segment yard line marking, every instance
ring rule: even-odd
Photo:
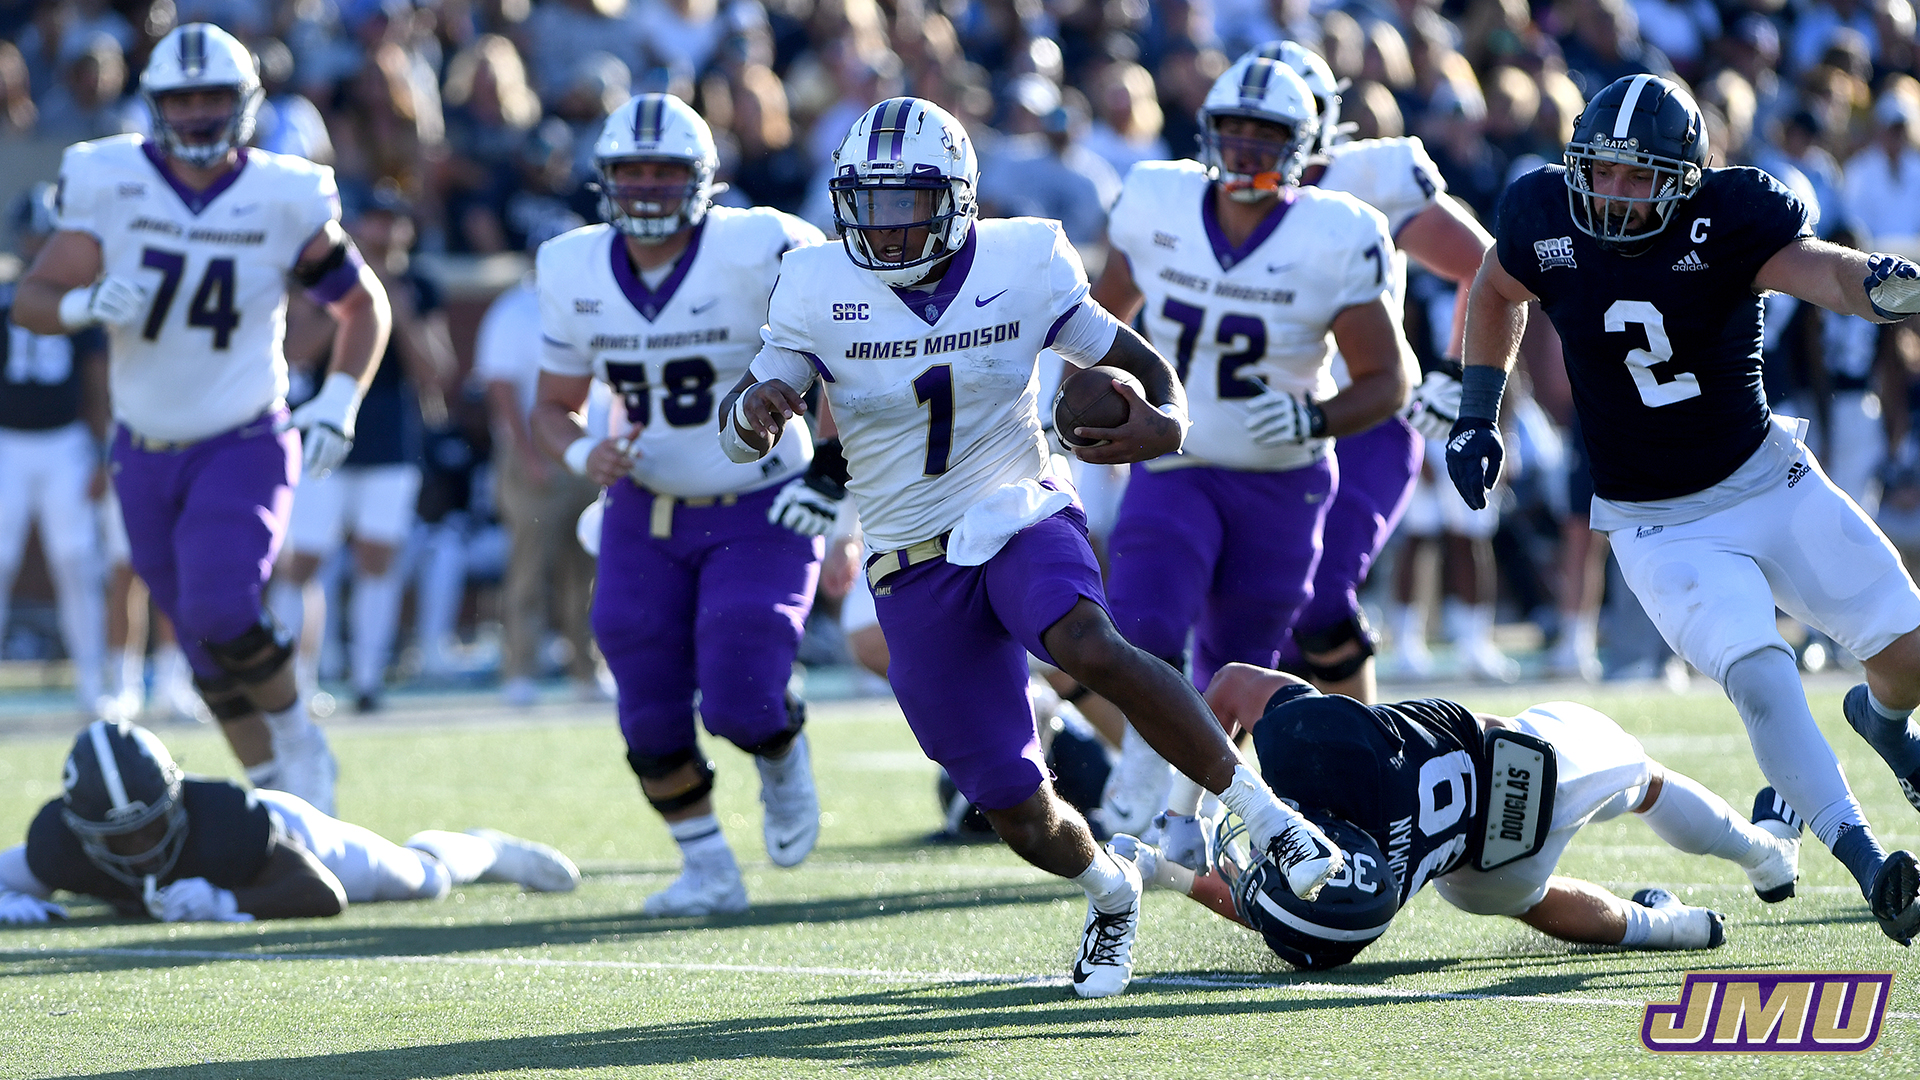
[[[90,956],[160,959],[179,958],[227,962],[301,961],[310,962],[367,962],[391,964],[513,967],[545,967],[771,975],[834,978],[861,978],[887,982],[1022,985],[1053,987],[1070,985],[1068,977],[982,972],[925,972],[859,968],[615,960],[425,955],[383,955],[320,953],[263,953],[209,950],[102,947],[48,950],[0,949],[0,959],[57,959]],[[1276,982],[1253,975],[1143,975],[1132,980],[1137,984],[1213,990],[1274,990],[1413,1000],[1437,1000],[1633,1008],[1644,1009],[1646,1001],[1580,996],[1524,995],[1444,991],[1318,982]],[[1889,1017],[1920,1020],[1920,1012],[1888,1012]]]

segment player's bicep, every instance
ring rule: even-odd
[[[68,229],[56,232],[38,254],[24,278],[24,282],[40,282],[63,291],[89,284],[97,280],[103,269],[103,251],[99,240],[89,232]]]
[[[586,406],[591,390],[592,376],[588,374],[573,374],[560,372],[545,367],[539,372],[536,386],[535,407],[554,406],[569,414],[577,412]]]
[[[1117,248],[1111,248],[1100,279],[1091,289],[1092,299],[1124,322],[1131,322],[1143,304],[1144,296],[1135,280],[1127,254]]]
[[[1498,247],[1487,248],[1474,279],[1474,291],[1479,292],[1484,288],[1509,304],[1521,305],[1539,298],[1506,269],[1499,256]]]
[[[1453,282],[1471,281],[1493,243],[1490,235],[1463,205],[1450,195],[1441,193],[1436,200],[1406,222],[1395,237],[1395,243],[1412,258],[1433,273]]]

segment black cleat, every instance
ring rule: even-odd
[[[1920,876],[1920,862],[1911,851],[1899,850],[1890,854],[1875,875],[1869,890],[1870,906],[1884,933],[1902,946],[1910,946],[1916,930],[1920,930]]]

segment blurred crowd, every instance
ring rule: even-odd
[[[1279,37],[1317,49],[1347,85],[1340,116],[1350,138],[1419,135],[1453,193],[1488,224],[1510,179],[1558,158],[1586,96],[1623,74],[1654,71],[1689,84],[1708,118],[1714,164],[1763,167],[1818,209],[1822,237],[1920,257],[1920,42],[1912,0],[1222,0],[360,0],[0,0],[0,171],[11,139],[68,142],[148,127],[137,83],[148,49],[177,22],[217,22],[255,50],[267,91],[256,143],[334,165],[355,234],[395,291],[406,441],[395,451],[423,475],[412,529],[381,539],[416,589],[412,671],[467,672],[476,623],[505,618],[508,647],[496,656],[515,700],[531,700],[531,681],[562,666],[588,695],[595,677],[574,589],[533,587],[573,554],[556,522],[590,499],[531,449],[524,422],[538,349],[522,345],[534,317],[525,287],[504,294],[474,347],[447,329],[434,278],[417,267],[522,250],[597,215],[590,149],[604,117],[633,93],[664,89],[695,104],[719,138],[724,203],[775,206],[832,229],[824,165],[851,122],[872,103],[904,92],[938,101],[976,136],[984,214],[1057,217],[1095,275],[1104,258],[1105,210],[1133,162],[1193,154],[1198,104],[1232,56]],[[1920,338],[1787,303],[1769,312],[1769,392],[1783,410],[1814,420],[1813,444],[1834,477],[1901,545],[1920,548],[1920,450],[1909,419],[1920,393]],[[1568,387],[1550,331],[1537,319],[1513,416],[1519,463],[1493,544],[1504,622],[1532,621],[1549,646],[1600,609],[1604,548],[1586,544]],[[1454,590],[1453,561],[1482,559],[1475,544],[1437,545],[1441,573],[1376,575],[1376,600],[1398,638],[1424,637],[1420,595]],[[1657,642],[1629,610],[1560,664],[1563,673],[1633,672],[1664,661]],[[1414,274],[1406,327],[1424,363],[1442,359],[1454,286]],[[291,587],[326,589],[386,564],[340,549],[316,552]],[[289,322],[288,360],[310,369],[323,362],[324,314],[295,310]],[[559,593],[552,630],[510,624]],[[509,579],[521,575],[480,607],[470,585]],[[838,657],[830,632],[812,656]]]

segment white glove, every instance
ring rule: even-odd
[[[805,478],[796,478],[782,488],[768,512],[768,521],[781,525],[802,536],[820,536],[830,531],[838,517],[841,501],[817,490],[808,484]]]
[[[1200,873],[1209,872],[1212,862],[1212,822],[1193,816],[1163,812],[1156,816],[1149,835],[1156,833],[1161,855],[1164,859]]]
[[[68,919],[68,913],[61,905],[16,891],[0,889],[0,924],[19,925],[47,923],[51,918]]]
[[[145,899],[149,913],[156,919],[163,922],[204,921],[233,922],[253,922],[253,915],[238,911],[236,898],[231,891],[214,886],[205,879],[196,877],[178,880],[162,888],[149,888]]]
[[[1273,391],[1269,389],[1250,400],[1246,423],[1255,443],[1267,447],[1302,444],[1311,438],[1312,412],[1307,402],[1290,394]]]
[[[1891,320],[1898,320],[1920,312],[1920,267],[1902,257],[1875,252],[1868,259],[1869,274],[1865,283],[1870,303],[1878,314]]]
[[[1447,439],[1458,417],[1463,386],[1460,379],[1441,371],[1431,371],[1414,391],[1402,415],[1424,439]]]
[[[358,380],[341,372],[330,373],[316,396],[292,412],[289,424],[301,430],[306,475],[316,478],[324,477],[342,464],[352,448],[356,417],[362,394]]]
[[[109,275],[92,285],[74,289],[64,294],[60,302],[58,312],[61,323],[69,330],[78,330],[96,323],[117,326],[129,323],[140,317],[148,306],[148,294],[144,287],[125,278]]]

